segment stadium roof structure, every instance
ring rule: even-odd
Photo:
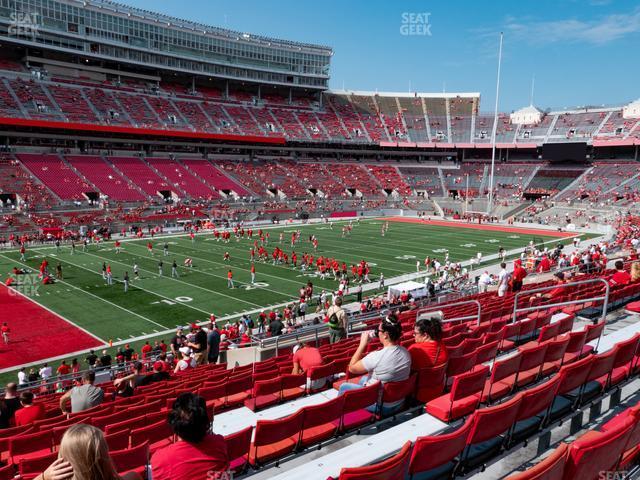
[[[124,14],[130,17],[134,16],[140,19],[156,22],[160,22],[172,27],[182,28],[199,32],[208,35],[222,36],[236,40],[241,40],[251,43],[255,43],[263,45],[282,47],[288,47],[294,49],[311,49],[333,54],[332,47],[316,44],[292,41],[247,33],[232,30],[200,23],[130,6],[109,0],[66,0],[72,4],[76,4],[84,8],[96,7],[100,9],[104,9],[109,10],[113,13],[119,13]]]

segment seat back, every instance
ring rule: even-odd
[[[276,443],[290,437],[300,434],[302,427],[304,414],[304,410],[300,409],[299,411],[285,418],[273,420],[259,420],[256,425],[254,439],[253,443],[254,447],[264,446]]]
[[[309,406],[303,408],[304,413],[302,427],[302,435],[301,439],[303,446],[312,443],[316,443],[327,438],[333,437],[338,430],[343,411],[344,401],[344,396],[339,396],[321,404]]]
[[[633,418],[627,418],[614,428],[603,432],[589,431],[571,444],[569,451],[569,455],[564,473],[564,479],[584,479],[597,478],[598,472],[609,471],[613,470],[621,457],[635,422]]]
[[[105,440],[107,443],[109,450],[122,450],[128,448],[129,446],[130,429],[123,429],[110,434],[105,435]]]
[[[313,392],[321,390],[326,386],[326,382],[335,374],[335,364],[333,361],[326,364],[315,367],[310,368],[307,373],[307,378],[309,381],[309,391]],[[314,381],[321,383],[321,385],[313,386]]]
[[[569,332],[569,343],[566,352],[569,353],[580,353],[582,349],[585,344],[587,336],[587,330],[580,330],[582,331]]]
[[[594,359],[593,355],[589,356],[567,365],[564,365],[560,370],[558,374],[561,379],[557,394],[560,395],[575,389],[585,383],[587,377],[592,363]]]
[[[18,469],[21,477],[24,478],[33,478],[45,471],[58,457],[58,452],[54,452],[37,456],[33,456],[28,458],[24,458],[19,461]],[[0,480],[4,478],[0,474]],[[5,477],[13,479],[13,475],[10,477]],[[15,467],[12,464],[11,467]]]
[[[419,402],[425,403],[438,396],[441,395],[444,390],[447,365],[446,363],[442,363],[442,364],[417,370],[416,387],[416,397]]]
[[[411,451],[411,442],[407,441],[398,454],[380,463],[364,467],[350,468],[343,468],[340,473],[339,480],[404,480],[408,469]]]
[[[620,367],[624,366],[630,363],[634,356],[637,350],[638,344],[640,340],[640,333],[635,335],[631,338],[622,342],[618,342],[615,346],[616,354],[613,367],[614,369]]]
[[[129,471],[147,467],[149,463],[149,445],[147,441],[141,444],[132,448],[109,452],[117,472],[124,473]]]
[[[343,396],[344,398],[343,413],[345,414],[354,412],[368,407],[372,405],[377,404],[380,399],[381,382],[377,382],[359,389],[349,390],[345,392]]]
[[[570,340],[568,336],[564,336],[555,339],[547,341],[547,348],[544,359],[544,363],[551,362],[562,361]]]
[[[469,396],[481,393],[484,387],[485,381],[488,375],[489,367],[484,365],[480,365],[475,367],[472,371],[454,377],[450,395],[452,401],[458,400]]]
[[[471,370],[476,363],[476,352],[471,352],[461,356],[450,356],[447,367],[447,377],[453,377],[460,374]]]
[[[555,322],[555,323],[543,326],[540,330],[538,338],[538,342],[541,343],[554,338],[559,334],[560,322]]]
[[[11,464],[1,467],[0,468],[0,480],[12,480],[16,477],[16,472],[15,465]],[[44,471],[45,470],[40,470],[40,472]]]
[[[464,424],[454,431],[450,433],[420,437],[416,439],[409,466],[409,474],[414,475],[434,469],[450,462],[462,452],[466,445],[469,434],[473,425],[473,417],[469,416]]]
[[[602,321],[594,325],[587,325],[585,328],[587,335],[584,343],[588,343],[592,341],[597,339],[598,341],[596,345],[596,351],[599,346],[599,340],[604,330],[605,323],[606,322]]]
[[[555,396],[561,380],[560,375],[555,375],[549,380],[533,387],[528,388],[522,392],[522,401],[515,420],[519,421],[527,419],[539,414],[549,408]]]
[[[400,400],[413,398],[415,395],[417,375],[414,373],[404,380],[396,382],[388,382],[383,385],[383,390],[382,403],[391,403],[400,401]]]
[[[584,382],[589,382],[597,379],[603,376],[611,374],[617,353],[616,349],[612,348],[605,352],[595,355],[590,366],[589,372]]]
[[[525,471],[510,476],[505,480],[562,480],[564,470],[568,455],[569,449],[568,444],[561,443],[552,453],[543,460]]]
[[[522,355],[519,371],[526,371],[539,366],[542,366],[548,346],[546,343],[529,348],[522,348],[520,351]]]
[[[483,345],[478,348],[476,352],[477,353],[476,360],[475,359],[476,364],[484,363],[492,360],[496,357],[499,345],[499,341],[495,340],[491,342],[484,340]]]
[[[13,463],[17,463],[18,457],[35,452],[48,450],[50,452],[53,445],[53,434],[52,430],[44,430],[46,431],[25,434],[12,437],[9,441],[9,455],[11,458]]]
[[[251,439],[254,427],[250,426],[239,431],[225,437],[224,437],[227,448],[228,459],[233,470],[236,471],[242,470],[248,462],[248,457],[250,449]]]
[[[470,445],[486,441],[507,432],[515,422],[516,417],[522,401],[522,394],[518,394],[512,398],[502,403],[497,405],[476,410],[473,415],[473,426],[469,435],[468,444]]]
[[[140,428],[131,431],[131,446],[134,447],[145,443],[146,442],[152,443],[163,440],[173,436],[174,432],[168,422],[164,420],[162,420],[153,424]]]

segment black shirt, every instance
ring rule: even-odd
[[[90,355],[86,357],[86,360],[89,365],[92,366],[94,365],[98,357],[94,354],[90,354]]]
[[[282,331],[284,327],[283,323],[277,319],[270,322],[269,326],[269,330],[270,330],[272,336],[278,336],[282,334]]]
[[[125,359],[125,361],[131,361],[134,351],[132,348],[128,348],[128,349],[123,350],[123,355]]]
[[[102,366],[111,366],[112,361],[112,357],[109,355],[108,354],[101,356],[100,359]]]
[[[195,338],[193,343],[197,345],[197,348],[193,348],[194,353],[200,353],[206,350],[207,346],[207,336],[203,329],[199,329],[195,335]]]
[[[136,387],[147,385],[151,383],[163,381],[169,379],[170,377],[169,373],[165,372],[154,372],[154,373],[147,375],[138,378],[135,383]]]

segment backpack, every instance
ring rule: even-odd
[[[338,329],[342,328],[336,310],[334,310],[334,311],[329,318],[328,324],[329,328],[334,329]]]

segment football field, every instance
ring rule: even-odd
[[[51,285],[41,285],[34,281],[32,288],[23,291],[27,296],[93,337],[97,345],[111,342],[115,344],[160,336],[168,340],[171,336],[166,332],[178,326],[206,320],[212,312],[219,318],[259,311],[294,301],[301,286],[308,281],[313,281],[315,293],[337,289],[337,282],[332,279],[322,279],[314,272],[304,272],[289,265],[256,261],[256,284],[250,282],[250,249],[254,242],[245,237],[238,241],[232,236],[230,243],[218,241],[208,232],[197,235],[193,241],[186,234],[153,239],[153,257],[147,250],[147,239],[123,241],[120,253],[116,253],[113,242],[89,247],[85,253],[78,244],[73,255],[69,246],[28,248],[24,262],[16,250],[0,251],[0,270],[4,280],[15,266],[37,272],[43,258],[47,258],[52,276],[58,263],[62,266],[63,280]],[[416,270],[416,261],[429,256],[443,261],[447,250],[451,261],[468,261],[481,251],[485,256],[497,253],[500,246],[508,250],[525,247],[530,241],[547,242],[551,249],[558,241],[569,242],[567,238],[558,238],[558,233],[503,228],[396,221],[391,219],[386,236],[381,235],[383,220],[364,220],[354,224],[351,234],[342,238],[342,226],[346,223],[299,225],[269,228],[270,242],[265,247],[270,254],[276,245],[291,255],[290,234],[300,228],[301,238],[294,248],[300,261],[304,252],[331,257],[350,266],[364,259],[371,267],[370,280],[376,281],[382,271],[386,280]],[[10,325],[15,336],[47,335],[47,326],[34,320],[31,324]],[[102,276],[103,262],[111,266],[114,284],[108,286]],[[129,274],[131,284],[126,294],[122,280],[126,270]],[[233,270],[234,289],[227,288],[227,271]],[[314,253],[309,238],[310,234],[318,238],[318,250]],[[171,278],[171,265],[175,258],[179,277]],[[133,265],[138,264],[140,279],[134,279]],[[35,275],[21,276],[20,281],[27,284]],[[182,265],[188,256],[193,262],[191,269]],[[169,256],[162,255],[165,241],[169,244]],[[67,352],[75,352],[72,337]],[[230,252],[230,261],[223,261],[224,252]],[[22,356],[11,354],[10,358],[17,362]],[[40,359],[52,356],[40,351]],[[158,263],[163,260],[162,276]],[[1,368],[12,366],[2,362]],[[279,243],[280,232],[285,240]]]

